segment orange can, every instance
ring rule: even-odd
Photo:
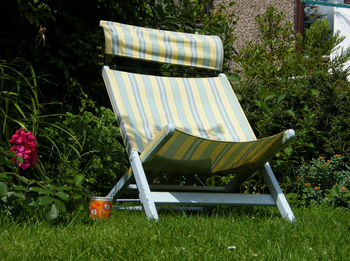
[[[101,218],[109,218],[111,215],[113,200],[113,198],[111,197],[92,197],[90,201],[90,217],[94,219]]]

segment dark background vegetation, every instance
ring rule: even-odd
[[[143,1],[138,0],[124,1],[93,0],[85,1],[64,1],[60,0],[52,1],[31,0],[27,1],[17,0],[4,0],[1,5],[0,16],[0,57],[5,60],[11,60],[17,57],[21,57],[30,62],[40,75],[46,74],[51,83],[40,86],[46,100],[54,99],[77,105],[75,98],[82,89],[97,102],[104,105],[108,104],[106,97],[100,71],[102,59],[98,56],[103,54],[104,42],[103,32],[99,25],[99,20],[107,20],[141,26],[178,31],[209,33],[223,36],[225,40],[226,55],[230,58],[233,38],[230,33],[234,30],[227,23],[217,24],[225,21],[234,26],[235,21],[233,16],[221,14],[221,8],[215,16],[209,16],[206,11],[210,1],[188,1],[183,1],[179,4],[172,0],[158,1],[153,0]],[[45,28],[45,42],[39,32],[41,27]]]
[[[348,71],[341,67],[350,57],[350,51],[345,49],[342,55],[331,61],[325,61],[324,57],[330,54],[342,39],[339,34],[329,37],[329,23],[320,20],[307,30],[304,37],[296,35],[292,25],[284,22],[284,15],[272,7],[264,14],[257,17],[260,33],[260,43],[248,43],[239,53],[235,52],[233,32],[238,17],[233,13],[225,13],[225,6],[218,6],[215,10],[209,9],[211,1],[183,0],[144,1],[136,0],[126,1],[92,0],[86,1],[2,0],[0,11],[0,158],[0,205],[5,214],[12,216],[22,213],[33,213],[42,214],[51,219],[69,217],[69,213],[85,208],[90,195],[105,195],[128,166],[119,131],[112,112],[101,76],[104,43],[103,30],[98,26],[101,19],[141,26],[177,31],[219,35],[223,41],[225,54],[224,70],[228,75],[256,134],[260,138],[291,128],[296,129],[297,139],[277,155],[271,163],[286,192],[294,193],[295,198],[313,198],[304,195],[303,184],[310,184],[307,167],[315,169],[312,175],[317,176],[324,162],[314,161],[320,157],[334,160],[336,166],[326,170],[331,176],[342,170],[342,176],[318,190],[318,202],[333,189],[333,199],[327,203],[346,206],[348,189],[350,185],[349,172],[350,130],[350,87],[347,79]],[[12,155],[8,141],[16,130],[21,127],[32,132],[37,139],[39,160],[36,169],[21,170],[11,161]],[[254,174],[240,189],[252,192],[264,192],[266,188],[259,174]],[[228,180],[215,177],[209,181],[224,184]],[[303,179],[298,178],[297,170],[302,166]],[[320,186],[316,177],[311,188]]]

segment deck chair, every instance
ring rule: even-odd
[[[116,70],[104,65],[102,72],[103,78],[114,111],[120,127],[131,166],[129,170],[116,184],[107,196],[118,198],[129,190],[136,189],[145,212],[148,218],[158,220],[157,206],[169,205],[194,206],[245,205],[277,206],[283,218],[291,222],[296,219],[268,163],[273,156],[295,136],[294,130],[288,130],[270,137],[260,139],[256,138],[226,76],[221,73],[214,77],[195,77],[189,78],[157,76]],[[105,53],[135,59],[208,69],[218,72],[222,70],[223,56],[223,47],[220,37],[158,30],[105,21],[99,21],[104,31],[105,41]],[[172,175],[226,175],[233,172],[233,179],[225,186],[194,186],[152,185],[147,178],[150,172]],[[257,170],[261,172],[272,194],[240,194],[236,192],[242,183]]]

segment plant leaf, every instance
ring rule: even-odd
[[[15,185],[13,186],[14,190],[19,191],[26,191],[26,188],[24,186],[20,185]]]
[[[38,201],[39,205],[48,205],[52,203],[54,199],[52,197],[48,196],[42,196],[38,198]]]
[[[60,191],[54,194],[62,200],[65,201],[69,201],[70,198],[69,195],[63,192]]]
[[[13,195],[20,199],[25,200],[26,199],[25,195],[21,192],[14,192]]]
[[[40,192],[43,190],[41,187],[31,187],[30,186],[29,191]]]
[[[64,213],[66,212],[66,208],[64,204],[61,200],[55,199],[54,201],[57,208],[60,213]]]
[[[77,200],[82,198],[82,195],[80,194],[74,194],[73,197],[73,199]]]
[[[320,91],[316,89],[311,89],[311,94],[315,96],[318,96],[320,93]]]
[[[28,182],[30,181],[26,178],[22,176],[18,176],[19,180],[20,180],[26,184],[30,183]]]
[[[80,185],[84,179],[84,176],[82,175],[78,175],[80,174],[74,176],[74,184],[76,185]]]
[[[57,218],[59,214],[59,210],[57,208],[55,204],[52,204],[49,212],[48,213],[48,218],[52,220],[56,219]]]
[[[40,195],[47,194],[51,194],[55,191],[54,190],[46,188],[45,189],[41,189],[39,192]]]
[[[0,197],[1,197],[7,194],[7,187],[5,183],[1,182],[0,183]]]

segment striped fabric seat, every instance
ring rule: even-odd
[[[220,38],[216,36],[201,35],[168,31],[146,28],[106,21],[100,21],[100,26],[104,29],[105,41],[105,53],[137,59],[195,67],[221,71],[223,60],[223,46]]]
[[[260,140],[256,140],[253,132],[226,77],[222,75],[211,78],[178,78],[144,75],[118,71],[104,67],[103,76],[115,113],[120,124],[125,144],[129,153],[133,151],[141,152],[141,158],[145,169],[156,171],[177,172],[181,169],[181,173],[222,173],[234,170],[253,169],[267,161],[280,149],[284,141],[284,133]]]
[[[151,170],[154,172],[160,172],[188,174],[209,174],[214,173],[219,174],[223,174],[234,171],[236,176],[247,174],[252,172],[269,160],[279,151],[285,141],[283,132],[268,138],[246,142],[229,142],[206,139],[191,135],[178,129],[167,126],[141,155],[141,159],[145,170]]]

